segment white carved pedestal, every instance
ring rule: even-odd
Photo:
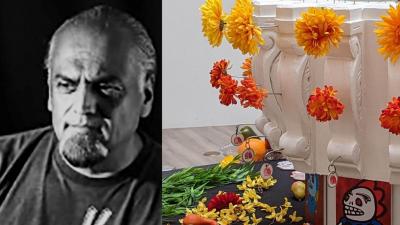
[[[301,13],[307,9],[307,6],[282,6],[277,8],[277,13],[276,22],[278,26],[278,46],[282,51],[279,57],[279,61],[277,69],[277,75],[279,79],[282,93],[282,112],[281,116],[285,124],[286,130],[280,138],[279,146],[284,148],[283,153],[294,163],[295,167],[304,172],[314,172],[313,163],[313,158],[311,152],[311,122],[306,110],[306,103],[311,91],[311,80],[310,57],[305,54],[302,48],[298,47],[294,35],[294,23]]]
[[[335,10],[338,15],[343,14],[347,17],[343,26],[344,36],[338,48],[332,48],[326,58],[324,70],[325,85],[332,85],[338,92],[337,96],[346,107],[339,120],[329,122],[330,138],[327,148],[328,159],[331,161],[336,160],[336,166],[341,176],[356,178],[360,179],[361,175],[362,163],[360,159],[360,140],[362,136],[361,111],[362,91],[362,72],[361,68],[362,52],[361,34],[363,27],[361,21],[362,12],[361,8],[355,8],[351,9],[343,9]]]
[[[336,3],[308,1],[291,4],[258,0],[255,4],[256,9],[255,20],[259,26],[265,26],[262,34],[267,43],[262,47],[259,55],[253,57],[253,73],[258,83],[263,85],[269,92],[282,93],[282,95],[270,95],[265,101],[264,116],[256,120],[257,128],[267,136],[273,148],[284,148],[283,152],[299,171],[327,175],[329,161],[335,160],[338,176],[383,181],[392,183],[392,225],[400,225],[400,159],[400,136],[391,134],[380,126],[379,115],[393,97],[400,96],[400,63],[392,64],[386,61],[377,53],[378,48],[374,32],[376,28],[375,23],[385,13],[390,3],[362,3],[344,2]],[[294,32],[295,21],[309,6],[320,7],[333,7],[337,14],[347,16],[343,26],[344,36],[338,48],[333,47],[327,56],[317,59],[306,55],[296,42]],[[344,112],[337,121],[322,123],[308,116],[306,109],[307,100],[313,89],[324,85],[331,85],[338,90],[337,96],[345,106]],[[325,215],[326,225],[336,224],[336,188],[327,188]]]
[[[262,28],[263,37],[265,41],[265,45],[261,46],[259,54],[253,57],[252,66],[254,75],[256,82],[264,87],[270,92],[277,93],[270,95],[264,101],[264,105],[268,105],[268,107],[264,107],[263,111],[263,115],[256,120],[256,126],[258,130],[266,135],[270,143],[272,149],[279,149],[279,140],[282,134],[285,130],[285,125],[281,117],[282,109],[282,96],[278,94],[281,93],[280,83],[277,74],[277,65],[279,61],[279,56],[281,52],[276,43],[277,37],[277,28],[275,23],[276,9],[278,2],[270,2],[260,5],[256,1],[254,18],[258,26]]]

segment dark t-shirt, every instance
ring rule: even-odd
[[[52,128],[48,127],[15,135],[0,137],[0,224],[21,225],[84,225],[161,224],[160,212],[161,206],[161,147],[155,143],[145,134],[141,134],[144,145],[142,150],[132,164],[112,177],[106,178],[90,178],[82,175],[71,169],[61,157],[57,148],[57,139]]]

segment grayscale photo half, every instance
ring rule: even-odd
[[[131,224],[144,225],[161,224],[161,81],[161,1],[96,0],[64,1],[39,0],[35,1],[4,1],[0,3],[0,99],[2,103],[0,110],[0,224],[15,225],[119,225]]]

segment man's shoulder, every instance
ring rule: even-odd
[[[12,145],[14,147],[24,146],[24,143],[29,142],[42,137],[46,135],[46,134],[50,134],[53,130],[51,126],[47,126],[45,127],[39,128],[21,132],[0,136],[0,152],[5,150],[4,147],[8,145]]]
[[[143,139],[144,143],[142,155],[140,162],[141,166],[142,175],[144,175],[145,180],[153,182],[157,184],[157,186],[161,179],[161,164],[162,164],[161,160],[162,156],[161,145],[153,139],[147,134],[141,131],[141,135]]]
[[[45,127],[26,131],[8,135],[0,136],[0,175],[5,170],[12,161],[24,152],[30,152],[43,140],[47,137],[50,141],[50,137],[53,132],[52,126]]]

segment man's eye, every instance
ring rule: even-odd
[[[75,85],[72,83],[68,81],[67,81],[59,80],[61,81],[57,81],[56,86],[59,91],[63,93],[69,93],[74,91],[75,89]]]
[[[118,85],[112,84],[99,84],[99,87],[102,94],[109,97],[114,98],[116,99],[121,97],[123,93],[123,88]]]

